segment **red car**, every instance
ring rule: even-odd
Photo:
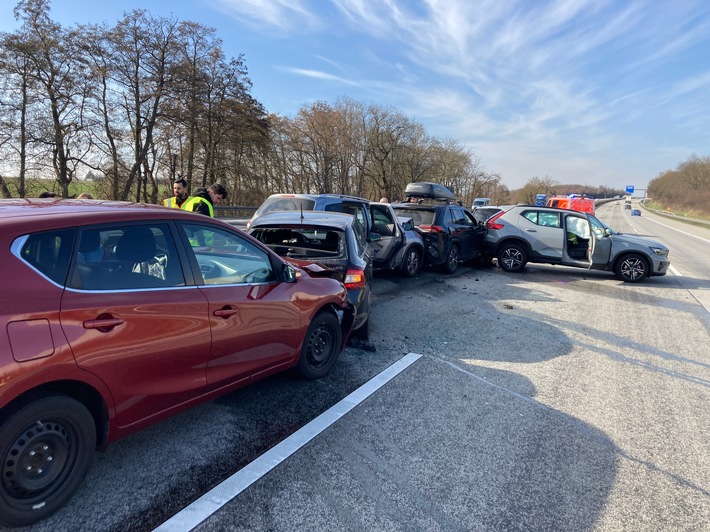
[[[233,226],[201,215],[164,207],[120,202],[53,200],[0,200],[0,523],[11,526],[29,525],[56,511],[72,496],[88,471],[94,450],[195,405],[282,370],[294,368],[305,378],[319,378],[330,372],[351,332],[355,313],[342,283],[333,279],[312,277]]]

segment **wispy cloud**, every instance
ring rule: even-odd
[[[292,67],[275,67],[282,71],[291,73],[300,76],[316,79],[331,81],[350,86],[358,86],[361,84],[323,71]]]
[[[227,14],[252,27],[269,31],[300,32],[311,31],[320,27],[321,23],[317,15],[307,7],[306,2],[299,0],[216,0],[216,7]]]
[[[310,31],[308,38],[320,44],[319,52],[288,58],[291,66],[277,68],[289,74],[331,83],[319,87],[321,96],[330,85],[346,87],[349,95],[395,106],[433,129],[434,134],[465,140],[482,158],[512,166],[511,153],[523,153],[538,175],[553,175],[553,169],[579,172],[601,180],[606,163],[616,173],[631,150],[637,150],[657,136],[659,145],[668,143],[667,124],[684,122],[695,131],[702,131],[702,116],[710,115],[710,69],[693,70],[701,61],[687,62],[685,57],[706,53],[710,42],[710,5],[703,0],[663,3],[645,0],[620,3],[615,0],[475,0],[290,0],[220,0],[237,18],[280,32]],[[670,145],[666,151],[656,150],[649,160],[676,153]],[[593,159],[608,150],[601,163]],[[522,171],[523,163],[515,166],[515,172]]]

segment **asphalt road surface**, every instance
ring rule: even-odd
[[[633,207],[641,210],[642,216],[631,216],[630,211],[623,208],[623,202],[608,204],[599,210],[598,215],[606,223],[617,230],[628,233],[660,240],[670,248],[671,270],[681,286],[687,289],[690,295],[694,298],[710,312],[710,227],[699,227],[685,223],[673,217],[654,215],[635,202]]]
[[[497,268],[462,267],[452,276],[427,271],[410,280],[383,274],[376,278],[372,332],[376,353],[347,348],[330,377],[309,383],[287,375],[274,376],[120,441],[98,456],[84,485],[68,505],[34,530],[151,530],[173,518],[175,531],[203,506],[190,506],[208,491],[216,511],[198,524],[196,530],[458,531],[485,530],[701,531],[710,529],[710,274],[710,230],[673,228],[668,220],[647,215],[631,218],[621,203],[599,208],[599,217],[618,230],[652,236],[670,247],[675,274],[626,285],[609,273],[533,264],[520,274],[508,274]],[[343,410],[333,423],[314,432],[307,441],[253,478],[231,499],[229,479],[279,444],[286,443],[335,404]],[[341,400],[404,359],[409,365],[358,402],[342,406]]]

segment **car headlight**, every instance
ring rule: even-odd
[[[669,253],[669,249],[666,248],[654,247],[649,248],[657,255],[665,257],[667,257]]]

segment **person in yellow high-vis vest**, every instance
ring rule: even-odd
[[[207,189],[201,188],[197,189],[196,193],[187,201],[182,205],[181,209],[193,212],[197,212],[214,218],[214,206],[219,205],[221,201],[227,198],[227,191],[225,187],[218,183],[214,183]]]
[[[163,200],[163,205],[172,208],[181,208],[184,203],[190,199],[187,188],[187,183],[185,179],[178,179],[173,182],[173,197],[169,198]]]

